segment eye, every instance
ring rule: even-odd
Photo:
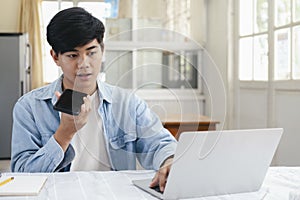
[[[69,54],[65,56],[68,56],[66,57],[72,58],[76,58],[77,56],[77,54]]]
[[[92,56],[96,54],[98,52],[96,51],[92,51],[87,54],[90,56]]]

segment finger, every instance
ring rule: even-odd
[[[151,182],[149,186],[149,187],[153,187],[157,186],[159,182],[159,177],[158,179],[159,175],[158,177],[158,172],[157,172]]]
[[[86,110],[89,111],[91,110],[91,99],[89,98],[91,98],[88,94],[88,96],[83,98],[84,103],[86,106]]]
[[[57,98],[58,100],[60,98],[61,94],[60,92],[56,91],[55,90],[55,95]]]
[[[167,171],[164,167],[164,169],[161,169],[159,175],[159,183],[160,191],[163,192],[164,190],[167,178]]]
[[[84,101],[82,105],[81,106],[81,113],[80,111],[81,116],[84,116],[88,114],[91,109],[91,106],[89,100],[85,97],[83,97],[83,101]]]
[[[87,105],[83,104],[81,106],[81,113],[86,113],[86,106]]]

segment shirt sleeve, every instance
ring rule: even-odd
[[[43,144],[41,135],[38,130],[36,126],[34,117],[33,117],[30,105],[22,101],[18,101],[15,106],[13,112],[13,120],[12,143],[12,149],[11,168],[12,172],[51,172],[58,171],[64,167],[70,164],[75,155],[74,149],[70,145],[65,153],[60,146],[53,137],[53,132],[49,140],[44,144]]]
[[[161,122],[159,118],[147,105],[143,100],[136,98],[137,105],[136,110],[136,127],[138,137],[137,146],[137,156],[142,166],[146,169],[151,169],[158,170],[163,162],[169,157],[175,154],[175,152],[177,145],[177,141],[169,131],[163,127]]]

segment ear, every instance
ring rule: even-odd
[[[53,59],[57,66],[61,66],[60,65],[59,61],[58,56],[54,50],[52,49],[51,48],[50,53]]]

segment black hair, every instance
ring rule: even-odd
[[[102,51],[104,47],[103,40],[105,29],[103,23],[98,19],[94,17],[84,9],[79,7],[71,7],[73,8],[66,9],[59,12],[53,17],[47,27],[47,40],[50,45],[56,54],[63,53],[72,50],[76,47],[81,47],[95,39],[98,41],[101,46]]]

